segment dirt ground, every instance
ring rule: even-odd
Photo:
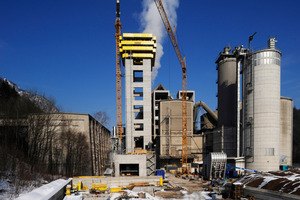
[[[184,195],[192,194],[194,192],[200,192],[206,189],[204,185],[208,184],[210,182],[204,181],[200,180],[202,179],[196,180],[191,180],[188,178],[185,179],[181,177],[177,177],[176,178],[174,174],[167,174],[164,183],[165,188],[164,191],[160,191],[155,193],[155,196],[164,198],[168,199],[169,198],[183,199]]]

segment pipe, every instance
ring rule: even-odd
[[[218,118],[216,114],[202,101],[197,102],[194,106],[194,120],[195,122],[197,118],[199,113],[198,110],[199,107],[201,107],[216,121],[214,122],[218,122]]]

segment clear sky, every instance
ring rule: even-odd
[[[116,124],[116,117],[115,36],[115,0],[24,0],[0,0],[0,77],[9,79],[17,84],[23,89],[34,89],[56,99],[58,105],[66,112],[87,113],[91,114],[100,110],[107,112],[111,119],[108,128]],[[204,101],[212,109],[217,109],[217,74],[215,62],[219,52],[229,43],[233,47],[243,45],[248,47],[248,37],[257,31],[252,43],[252,47],[258,49],[266,48],[269,36],[277,36],[278,41],[277,45],[282,52],[281,87],[281,95],[292,98],[296,107],[300,108],[300,10],[300,0],[258,0],[246,1],[234,0],[230,1],[210,0],[180,0],[179,6],[177,10],[177,36],[180,48],[187,61],[188,90],[195,90],[196,101]],[[161,60],[161,67],[153,84],[152,89],[160,83],[174,95],[182,88],[181,76],[181,68],[173,48],[168,38],[163,41],[164,54]],[[122,32],[142,32],[140,21],[142,6],[142,0],[121,0],[121,14]],[[125,109],[125,103],[123,103],[123,114]],[[123,101],[125,88],[123,85]]]

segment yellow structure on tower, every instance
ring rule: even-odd
[[[151,64],[153,68],[155,59],[156,51],[156,37],[149,33],[123,33],[123,36],[120,36],[120,44],[119,42],[120,51],[122,59],[124,66],[124,59],[127,58],[133,58],[135,64],[142,62],[143,59],[151,59]]]

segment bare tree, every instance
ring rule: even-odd
[[[110,120],[109,116],[108,115],[105,111],[99,111],[95,113],[94,114],[94,118],[103,125],[108,125],[108,124]]]

